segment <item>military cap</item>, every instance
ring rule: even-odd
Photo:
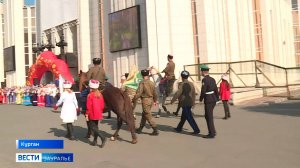
[[[169,59],[173,59],[173,56],[169,54],[168,57]]]
[[[141,70],[141,75],[144,76],[149,76],[149,70],[145,69],[143,70]]]
[[[125,76],[126,80],[129,75],[129,73],[125,73]]]
[[[200,70],[203,71],[208,71],[210,68],[205,64],[201,64],[200,66]]]
[[[181,77],[185,79],[187,79],[189,77],[190,73],[189,72],[184,70],[184,71],[181,72]]]
[[[93,63],[94,65],[98,65],[101,64],[101,58],[93,58]]]
[[[106,74],[105,79],[105,80],[109,80],[110,79]]]

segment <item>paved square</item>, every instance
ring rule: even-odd
[[[127,131],[121,130],[120,133],[122,140],[113,142],[110,140],[104,148],[95,147],[89,145],[89,140],[84,138],[87,130],[86,127],[84,117],[80,116],[78,120],[74,123],[75,135],[78,141],[70,141],[64,138],[66,130],[59,117],[59,113],[53,112],[51,108],[32,107],[28,107],[20,105],[0,105],[0,111],[1,115],[0,120],[0,127],[1,133],[0,142],[1,146],[0,159],[0,168],[13,168],[20,167],[24,168],[41,167],[50,167],[61,168],[65,167],[106,168],[140,168],[138,167],[151,168],[157,167],[166,168],[194,168],[198,167],[205,168],[251,168],[255,167],[272,168],[300,168],[300,101],[287,101],[278,104],[262,105],[252,107],[242,106],[231,106],[232,119],[226,120],[221,119],[224,114],[222,105],[217,105],[215,111],[215,123],[217,134],[216,139],[205,139],[200,136],[193,136],[188,134],[192,131],[188,123],[185,123],[183,133],[177,133],[172,130],[179,123],[179,117],[168,116],[163,113],[162,117],[154,120],[158,125],[160,132],[159,137],[154,137],[147,135],[153,130],[148,127],[143,130],[144,134],[138,135],[138,144],[134,145],[130,143],[131,139],[131,134]],[[15,153],[53,152],[74,152],[74,163],[15,163]],[[16,139],[65,139],[65,149],[61,150],[16,150]],[[203,116],[204,112],[203,105],[198,105],[193,111],[196,117],[195,119],[201,130],[201,134],[207,134],[207,128],[205,120]],[[114,113],[112,119],[108,120],[104,119],[98,127],[105,132],[105,134],[108,138],[113,133],[116,126],[116,121]],[[139,104],[136,110],[138,115],[136,125],[139,125],[141,108]],[[176,108],[176,105],[167,105],[172,113]],[[122,129],[126,129],[125,125]]]

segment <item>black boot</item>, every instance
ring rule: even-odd
[[[153,127],[153,131],[150,135],[154,136],[158,136],[159,134],[157,127]]]
[[[180,107],[179,103],[176,110],[177,111],[172,113],[176,116],[178,116],[179,111],[181,107]]]
[[[107,119],[110,119],[111,117],[111,111],[108,111],[108,114]]]
[[[90,138],[91,134],[90,121],[86,121],[87,126],[88,130],[87,135],[86,134],[85,138]]]
[[[165,106],[162,106],[162,107],[167,114],[171,114],[170,113]]]
[[[70,127],[68,126],[68,122],[67,124],[67,135],[66,133],[65,138],[70,138]]]
[[[228,114],[227,117],[230,118],[231,117],[230,112],[226,113]]]
[[[74,133],[74,129],[72,123],[69,123],[70,131],[70,135],[69,139],[71,140],[75,140]]]
[[[160,118],[161,110],[160,108],[156,116],[154,117],[156,118]]]
[[[90,143],[90,145],[95,146],[97,145],[97,138],[94,138],[93,142]]]
[[[99,136],[102,142],[102,145],[101,143],[100,148],[103,148],[104,147],[107,140],[107,138],[102,135],[98,132],[98,136]]]
[[[139,134],[141,134],[142,130],[144,126],[140,126],[137,130],[136,128],[136,133]]]

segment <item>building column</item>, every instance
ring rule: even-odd
[[[32,64],[32,44],[33,46],[32,41],[32,29],[31,14],[31,8],[29,7],[27,7],[28,24],[28,50],[29,58],[28,56],[29,60],[29,68]]]
[[[1,52],[0,53],[0,82],[4,82],[4,67],[3,48],[4,44],[3,43],[3,38],[4,40],[3,34],[2,32],[4,31],[2,26],[2,22],[1,20],[0,33],[0,51],[3,51]],[[3,7],[1,4],[0,9],[0,13],[2,14],[3,12]],[[2,16],[1,14],[0,17],[1,15],[0,19],[2,20]]]
[[[15,85],[20,86],[25,85],[26,81],[25,80],[25,61],[24,42],[24,30],[23,11],[23,1],[10,1],[12,2],[12,6],[14,6],[13,15],[14,19],[13,21],[12,32],[14,32],[14,37],[13,35],[14,41],[11,45],[15,45],[15,63],[16,67],[15,76],[15,82],[11,82]]]
[[[80,69],[85,72],[88,71],[89,67],[88,67],[91,62],[91,58],[90,39],[90,28],[89,19],[86,19],[90,17],[89,14],[89,1],[83,0],[79,0],[79,23],[79,34],[78,38],[79,42],[79,47],[78,47],[80,63]]]
[[[65,52],[72,53],[74,52],[73,47],[73,35],[71,29],[70,24],[67,24],[67,23],[63,25],[63,29],[64,37],[65,42],[67,42],[67,44]]]
[[[59,55],[60,53],[60,48],[58,47],[56,47],[56,41],[58,42],[60,39],[58,32],[56,28],[52,28],[51,31],[51,41],[48,42],[51,43],[55,48],[52,49],[52,51],[55,55]]]

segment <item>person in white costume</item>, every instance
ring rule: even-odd
[[[62,122],[67,124],[67,133],[66,138],[68,138],[71,140],[75,140],[73,127],[72,123],[76,120],[77,120],[77,113],[79,110],[77,100],[75,94],[71,89],[72,85],[73,84],[68,81],[65,81],[63,84],[64,90],[54,108],[54,110],[57,110],[58,106],[62,105],[61,113],[60,118],[64,121]]]

